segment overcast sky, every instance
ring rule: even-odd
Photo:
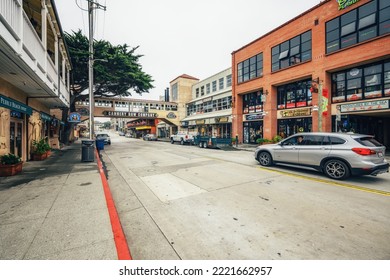
[[[231,67],[231,53],[319,3],[319,0],[191,0],[94,0],[100,4],[106,6],[106,11],[98,10],[96,16],[94,38],[107,40],[115,45],[126,44],[132,47],[140,46],[136,53],[144,55],[140,60],[143,70],[153,77],[155,87],[141,97],[135,93],[134,98],[153,99],[157,100],[159,96],[164,94],[164,89],[169,87],[169,82],[183,74],[187,74],[203,80],[221,71]],[[63,31],[69,32],[81,29],[88,38],[88,13],[79,8],[87,9],[87,0],[55,0]]]

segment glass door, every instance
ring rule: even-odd
[[[11,121],[10,124],[10,153],[22,157],[22,138],[23,124],[24,123],[20,122]]]

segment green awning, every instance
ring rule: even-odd
[[[4,96],[0,95],[0,106],[3,107],[28,115],[32,115],[32,108],[20,102]]]

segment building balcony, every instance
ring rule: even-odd
[[[55,6],[53,1],[27,0],[29,1],[15,0],[1,0],[0,7],[0,78],[8,82],[26,93],[28,98],[37,98],[49,108],[69,107],[70,101],[70,89],[69,78],[70,64],[65,45],[62,39],[62,32]],[[47,4],[41,6],[43,1]]]

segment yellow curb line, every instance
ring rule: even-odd
[[[291,176],[304,179],[315,181],[328,184],[331,185],[343,187],[357,190],[372,193],[386,196],[390,196],[390,192],[362,187],[357,186],[349,184],[330,181],[329,180],[313,178],[308,176],[303,175],[299,175],[287,172],[270,169],[262,167],[256,167],[262,170],[278,173],[285,175]]]

